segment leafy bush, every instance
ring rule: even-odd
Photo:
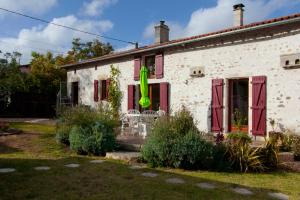
[[[115,145],[115,141],[114,128],[118,125],[118,121],[114,118],[111,108],[100,103],[95,110],[85,106],[80,106],[69,108],[63,111],[59,119],[57,126],[56,133],[56,137],[59,142],[66,144],[70,144],[71,149],[76,151],[79,154],[86,154],[103,155],[107,151],[111,151]]]
[[[70,134],[70,145],[71,149],[75,151],[79,154],[83,154],[104,155],[107,151],[111,151],[114,149],[115,145],[115,139],[113,131],[113,129],[107,126],[100,122],[97,122],[87,127],[77,126],[73,127]]]
[[[240,132],[233,132],[235,133],[230,133],[227,135],[227,139],[228,139],[230,143],[247,144],[248,144],[252,142],[252,140],[250,136],[246,133]]]
[[[177,138],[177,142],[174,145],[172,153],[173,155],[174,161],[173,166],[178,168],[191,169],[208,169],[211,167],[213,151],[213,145],[214,144],[207,142],[199,136],[197,132],[196,133],[191,131],[182,138]]]
[[[143,158],[147,161],[150,166],[155,167],[159,166],[170,167],[176,167],[188,169],[208,168],[209,164],[211,163],[213,150],[213,145],[210,143],[202,139],[194,123],[193,118],[189,111],[184,108],[173,116],[168,116],[160,118],[155,122],[151,134],[146,141],[145,145],[143,146],[142,153]]]
[[[56,137],[57,141],[63,144],[69,145],[69,135],[71,130],[71,126],[63,124],[59,124],[58,126],[57,124],[56,131]]]
[[[300,135],[294,135],[292,136],[293,146],[292,144],[293,148],[293,149],[295,160],[300,161]]]
[[[174,133],[181,135],[185,135],[186,134],[190,131],[198,131],[198,130],[194,121],[192,114],[183,106],[181,110],[175,113],[173,117],[171,117],[171,119],[173,122],[172,127],[173,125],[174,131]]]
[[[227,152],[227,147],[225,144],[221,143],[216,145],[215,145],[213,149],[213,159],[211,167],[212,170],[221,171],[232,171],[232,165],[229,159]]]

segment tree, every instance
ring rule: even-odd
[[[112,65],[111,64],[110,71],[110,77],[109,92],[108,101],[109,101],[112,108],[113,113],[115,118],[118,119],[119,119],[119,114],[122,98],[122,93],[120,89],[119,77],[120,75],[120,70]]]
[[[24,78],[19,68],[19,64],[16,61],[16,57],[21,57],[21,53],[16,52],[12,54],[10,53],[5,53],[5,59],[0,59],[0,100],[4,101],[7,104],[9,104],[11,96],[14,92],[21,91],[25,89]]]
[[[32,60],[30,64],[31,68],[31,74],[30,81],[34,84],[32,84],[37,91],[35,92],[42,93],[48,93],[55,94],[59,91],[60,82],[65,80],[66,78],[66,71],[59,66],[65,64],[64,57],[60,56],[54,57],[52,53],[50,52],[45,53],[47,54],[41,54],[36,52],[32,52]]]
[[[87,59],[98,57],[111,53],[113,50],[113,48],[110,43],[103,43],[96,39],[91,42],[82,43],[80,38],[74,38],[72,42],[72,48],[68,53],[69,56],[73,57],[73,61],[75,62]]]

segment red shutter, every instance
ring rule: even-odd
[[[133,109],[134,109],[134,102],[135,90],[135,86],[133,85],[128,85],[128,110]]]
[[[94,101],[97,102],[98,102],[98,80],[94,80]]]
[[[223,130],[223,79],[215,79],[213,80],[212,81],[212,94],[211,119],[211,130],[214,132],[222,132]]]
[[[156,78],[159,79],[163,78],[164,66],[163,54],[158,54],[157,56],[156,54],[155,61],[155,68]]]
[[[141,65],[141,58],[135,58],[134,61],[134,80],[138,81],[139,80],[139,76]]]
[[[266,77],[264,76],[255,76],[257,77],[252,77],[252,134],[256,136],[257,135],[265,135],[266,131]]]
[[[106,97],[108,101],[109,93],[110,79],[107,79],[106,82]]]
[[[169,111],[169,83],[163,82],[164,83],[160,83],[160,109],[165,111],[167,114]]]

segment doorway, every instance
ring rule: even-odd
[[[72,82],[71,87],[71,102],[73,106],[74,106],[78,105],[79,93],[79,86],[78,82]]]
[[[248,129],[249,127],[248,123],[249,121],[248,117],[249,107],[249,79],[247,78],[243,78],[241,79],[230,79],[229,81],[228,110],[228,131],[230,132],[241,131],[247,133],[248,133]]]

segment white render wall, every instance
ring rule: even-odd
[[[177,110],[184,104],[193,114],[195,119],[198,123],[199,129],[206,132],[210,130],[210,114],[211,92],[211,85],[212,79],[219,78],[223,78],[225,83],[224,90],[224,106],[227,102],[227,85],[228,79],[233,78],[249,77],[251,82],[251,76],[259,76],[263,75],[267,76],[267,119],[273,118],[279,123],[281,128],[288,129],[300,133],[300,69],[295,69],[285,70],[280,65],[280,54],[300,53],[300,34],[271,39],[210,48],[177,52],[164,52],[164,79],[150,79],[148,83],[165,82],[170,82],[170,108],[172,112]],[[110,65],[99,66],[96,71],[94,67],[83,69],[78,69],[75,75],[74,70],[68,71],[68,82],[79,80],[80,94],[80,103],[94,106],[93,95],[93,82],[95,79],[108,78]],[[127,108],[127,86],[131,84],[138,84],[133,79],[133,60],[111,63],[120,68],[121,73],[120,82],[123,93],[122,112],[126,112]],[[193,78],[189,76],[190,67],[203,66],[205,71],[205,77]],[[225,132],[227,129],[227,105],[224,111],[224,120]],[[251,84],[249,84],[249,106],[251,108]],[[249,108],[249,129],[251,129],[251,109]],[[267,131],[271,130],[269,123],[267,123]]]

